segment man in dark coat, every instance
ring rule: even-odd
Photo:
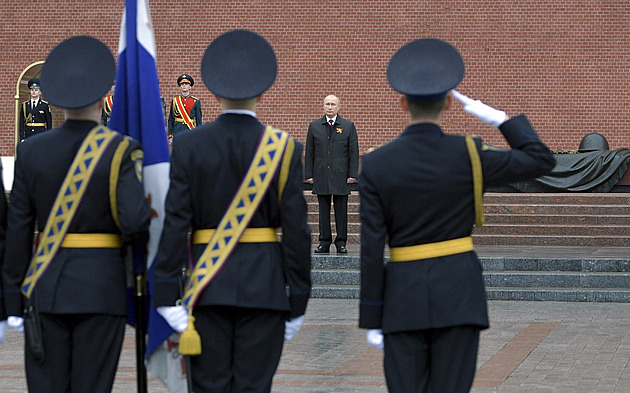
[[[464,65],[458,52],[448,43],[433,39],[421,39],[403,46],[391,59],[387,74],[391,86],[401,94],[401,106],[410,115],[410,124],[398,138],[364,156],[359,184],[361,200],[361,286],[359,327],[368,329],[367,338],[369,344],[384,349],[384,369],[389,391],[399,393],[425,392],[458,393],[469,391],[474,378],[480,330],[489,326],[481,263],[473,249],[471,234],[474,223],[482,225],[482,188],[536,177],[548,173],[554,166],[553,155],[541,141],[524,115],[508,119],[505,113],[452,91],[463,79]],[[483,144],[477,139],[443,133],[440,124],[443,113],[452,107],[452,94],[463,102],[465,111],[500,129],[512,150],[497,150]],[[385,265],[383,258],[386,241],[390,248],[390,260]]]
[[[324,98],[324,116],[310,123],[307,134],[305,156],[305,182],[313,185],[313,193],[317,195],[319,207],[319,244],[315,251],[317,253],[328,253],[330,246],[333,242],[330,219],[331,199],[334,205],[336,229],[337,233],[334,242],[338,253],[347,253],[347,208],[348,196],[351,192],[349,184],[357,182],[359,155],[357,133],[353,122],[338,115],[340,104],[340,99],[332,94]]]
[[[111,392],[124,337],[127,308],[126,268],[121,246],[123,242],[146,246],[151,210],[144,195],[141,173],[143,153],[138,142],[99,125],[102,108],[102,99],[111,86],[115,73],[115,60],[110,51],[102,42],[88,36],[75,36],[61,43],[50,52],[42,68],[41,78],[42,86],[51,104],[63,109],[66,120],[59,128],[31,137],[17,146],[17,158],[8,214],[7,235],[3,269],[4,289],[9,327],[23,332],[25,296],[39,310],[44,352],[43,360],[32,347],[31,335],[26,336],[25,367],[29,392]],[[37,252],[33,255],[33,238],[35,228],[39,234]]]
[[[274,51],[264,38],[250,31],[234,30],[219,36],[207,48],[202,61],[201,72],[206,87],[221,101],[223,111],[217,119],[173,140],[169,190],[165,204],[166,216],[154,272],[154,302],[158,311],[175,331],[192,330],[187,311],[191,309],[201,341],[201,353],[191,357],[194,392],[270,393],[272,379],[279,362],[284,340],[290,339],[299,330],[310,294],[310,237],[302,181],[301,144],[289,137],[286,150],[273,155],[282,160],[281,167],[276,173],[263,178],[271,182],[265,187],[244,180],[260,162],[254,158],[259,148],[268,144],[261,139],[271,128],[260,123],[255,112],[257,102],[275,80],[277,65]],[[243,214],[252,214],[246,227],[235,243],[219,242],[216,247],[230,255],[221,261],[203,259],[216,236],[226,231],[223,224],[227,218],[236,219],[228,212],[244,203],[236,191],[243,187],[252,187],[246,202],[248,207]],[[189,267],[189,228],[193,231],[192,255],[194,266],[190,286],[197,283],[195,273],[220,263],[219,271],[195,293],[198,297],[196,304],[187,302],[188,288],[182,298],[179,287],[182,267]],[[282,242],[278,241],[276,231],[282,229]],[[259,205],[249,204],[250,198],[260,201]],[[177,306],[180,298],[187,307]],[[278,135],[289,136],[276,129]]]
[[[28,86],[30,90],[30,99],[23,102],[20,108],[20,139],[21,141],[29,137],[52,128],[52,116],[48,102],[41,99],[42,91],[41,93],[40,78],[31,78],[28,82]]]

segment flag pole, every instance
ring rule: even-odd
[[[135,288],[134,307],[136,319],[136,324],[135,328],[136,336],[136,363],[137,393],[147,393],[148,389],[147,382],[147,372],[144,361],[146,350],[146,342],[147,328],[146,317],[147,313],[146,304],[146,282],[144,269],[140,267],[136,267],[135,278]],[[144,252],[136,247],[133,248],[134,262],[144,260]]]
[[[139,393],[147,393],[147,373],[144,361],[146,347],[146,343],[145,339],[146,335],[146,325],[144,316],[136,319],[136,357],[137,391]],[[144,288],[145,284],[144,276],[141,273],[136,276],[136,284],[135,311],[137,316],[143,315],[146,311],[144,305],[146,292]]]
[[[185,355],[181,355],[184,359],[185,362],[186,374],[188,393],[193,393],[193,384],[191,364],[190,356]],[[188,276],[186,267],[182,267],[182,271],[181,276],[179,288],[180,294],[180,298],[184,298],[184,287]]]

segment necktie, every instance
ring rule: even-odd
[[[328,132],[329,139],[332,135],[333,125],[334,123],[332,119],[328,121],[330,126]]]

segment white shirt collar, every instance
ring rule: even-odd
[[[336,123],[337,115],[336,115],[332,118],[328,118],[330,117],[325,116],[326,118],[326,120],[329,124],[331,119],[332,121],[333,119],[333,124]]]
[[[229,110],[225,110],[220,114],[240,114],[249,115],[255,118],[257,118],[257,116],[255,112],[247,109],[227,109]]]

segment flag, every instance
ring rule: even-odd
[[[167,323],[155,310],[152,303],[152,272],[164,221],[165,212],[164,205],[169,184],[169,151],[164,121],[163,107],[159,87],[156,60],[156,47],[152,24],[147,0],[126,0],[121,26],[118,52],[119,56],[113,107],[108,126],[141,142],[144,153],[144,162],[143,173],[145,194],[151,204],[152,214],[147,258],[149,299],[148,324],[148,341],[146,345],[146,364],[152,375],[162,380],[171,392],[187,392],[181,358],[170,356],[169,352],[177,354],[177,347],[171,344],[170,336],[177,337]],[[144,261],[134,262],[134,274],[145,274]]]

